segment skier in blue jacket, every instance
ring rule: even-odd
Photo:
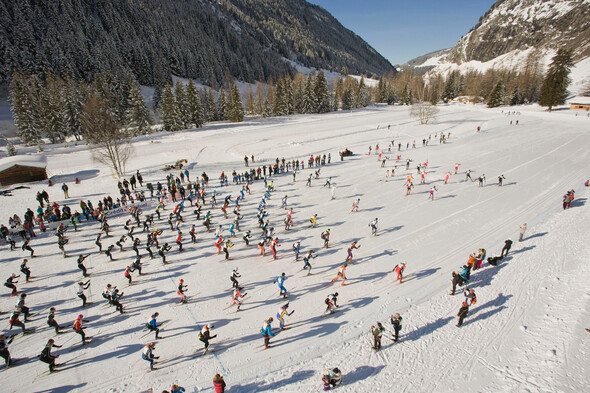
[[[273,283],[277,283],[278,286],[280,290],[280,295],[281,295],[285,298],[287,298],[287,291],[285,287],[284,286],[284,281],[286,280],[285,273],[282,273],[282,275],[276,278],[273,282]]]
[[[269,319],[264,322],[260,332],[264,337],[264,345],[265,349],[269,347],[269,345],[270,337],[274,337],[274,335],[272,332],[271,323],[273,322],[273,318],[271,316]]]
[[[160,331],[156,320],[159,315],[158,311],[151,316],[151,318],[150,322],[146,324],[146,327],[151,331],[155,331],[155,339],[158,339],[159,331]]]

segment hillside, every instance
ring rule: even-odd
[[[458,64],[474,60],[485,62],[515,50],[525,50],[531,48],[546,50],[556,50],[560,48],[572,49],[575,62],[590,56],[590,1],[586,0],[574,0],[570,1],[556,0],[500,0],[492,6],[488,12],[480,19],[476,26],[453,47],[446,60]]]
[[[69,74],[79,79],[91,80],[94,73],[101,71],[117,72],[131,70],[141,84],[150,86],[159,85],[171,80],[172,75],[220,84],[227,70],[232,77],[245,82],[252,82],[295,72],[290,60],[305,66],[340,71],[344,69],[357,74],[379,75],[387,73],[392,69],[392,65],[359,37],[345,28],[324,9],[301,0],[263,1],[231,0],[222,1],[103,0],[99,1],[61,0],[50,1],[30,0],[16,2],[0,1],[0,68],[0,85],[6,83],[14,66],[41,74],[48,69],[60,75]]]

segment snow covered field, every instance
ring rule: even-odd
[[[535,392],[583,392],[590,386],[589,354],[590,300],[590,265],[588,189],[582,185],[589,176],[590,118],[567,111],[542,112],[536,107],[519,107],[520,115],[506,116],[501,110],[458,104],[442,107],[435,124],[419,127],[404,108],[379,106],[357,111],[210,125],[202,130],[157,135],[134,142],[136,155],[128,162],[129,176],[139,168],[146,182],[166,181],[163,166],[185,157],[193,180],[205,170],[220,202],[229,192],[235,200],[240,186],[218,187],[218,174],[244,170],[243,155],[255,155],[256,164],[274,163],[275,158],[306,160],[310,154],[331,154],[331,163],[321,167],[321,177],[306,188],[306,178],[318,168],[300,170],[294,183],[291,172],[273,177],[275,189],[267,209],[281,244],[276,261],[260,255],[255,243],[247,248],[240,237],[247,228],[257,237],[256,209],[265,189],[262,181],[255,182],[240,209],[245,216],[228,262],[214,248],[214,235],[198,223],[198,244],[191,244],[188,230],[196,220],[188,203],[184,216],[185,252],[178,253],[174,233],[163,219],[154,225],[164,231],[161,240],[172,244],[168,265],[144,255],[144,276],[133,275],[138,284],[128,287],[123,272],[135,257],[128,241],[113,263],[93,245],[99,225],[82,223],[77,233],[69,228],[68,258],[62,259],[54,234],[46,233],[30,242],[38,256],[29,262],[35,280],[28,284],[18,283],[35,315],[27,327],[39,327],[36,333],[19,338],[9,347],[13,358],[26,360],[1,373],[3,392],[159,392],[176,382],[191,392],[211,391],[214,373],[224,374],[230,392],[321,392],[321,375],[326,367],[339,367],[343,373],[341,392]],[[0,220],[6,224],[9,216],[36,207],[35,193],[45,188],[54,202],[70,204],[75,211],[81,198],[97,203],[105,194],[118,195],[117,184],[109,169],[93,163],[85,146],[47,147],[48,171],[55,185],[32,183],[3,199]],[[463,295],[449,296],[451,272],[467,262],[469,254],[485,247],[489,256],[497,255],[508,237],[515,241],[510,254],[496,268],[488,265],[472,274],[469,284],[479,297],[461,329],[455,326]],[[41,377],[47,366],[35,359],[54,332],[44,322],[50,306],[57,307],[56,321],[69,327],[80,312],[89,321],[86,333],[99,339],[84,347],[71,328],[57,338],[59,362],[70,360],[61,372]],[[264,351],[259,330],[265,319],[272,316],[277,334],[276,310],[284,303],[273,280],[283,272],[287,275],[292,327],[270,340],[276,346]],[[140,351],[154,337],[141,329],[156,310],[165,324],[154,353],[160,357],[162,368],[150,373]],[[375,353],[369,345],[369,328],[380,320],[389,330],[389,315],[397,313],[404,317],[400,342],[394,343],[385,335],[381,352]],[[74,285],[81,279],[75,255],[91,253],[85,264],[91,271],[91,304],[82,310]],[[245,287],[244,312],[229,307],[231,295],[229,275],[238,266]],[[108,282],[124,290],[125,315],[104,306],[101,292]],[[16,272],[27,253],[2,246],[1,280]],[[311,249],[318,251],[310,277],[294,259],[290,244],[301,240],[302,254]],[[330,284],[354,239],[361,244],[347,270],[348,285]],[[204,323],[214,324],[213,353],[202,356],[198,332]],[[114,237],[103,239],[103,249],[124,234],[125,215],[110,219]],[[282,229],[285,212],[280,206],[282,196],[288,195],[295,225],[289,232]],[[323,317],[325,296],[339,291],[339,312]],[[194,302],[179,306],[176,288],[182,277]],[[570,210],[561,210],[562,195],[573,188],[577,196]],[[11,310],[16,301],[3,286],[0,311]],[[394,265],[407,261],[405,283],[395,283]],[[377,145],[389,155],[385,168],[367,148]],[[224,220],[218,206],[214,211],[214,227],[222,223],[225,236],[230,220]],[[424,185],[416,174],[416,163],[429,161]],[[473,178],[486,174],[486,186],[463,180],[469,168]],[[406,197],[404,184],[407,174],[413,174],[415,189]],[[377,217],[380,223],[378,236],[371,237],[368,223]],[[322,248],[321,231],[331,229],[330,248]],[[517,242],[519,226],[526,221],[529,228],[522,243]],[[334,201],[324,182],[329,176],[336,185]],[[460,163],[459,172],[443,185],[445,172],[454,172],[455,163]],[[71,198],[65,201],[59,185],[67,181]],[[338,151],[349,148],[356,154],[339,161]],[[451,133],[448,143],[440,145],[436,133]],[[318,228],[309,228],[308,218],[317,212]],[[358,213],[349,213],[354,200],[361,198]],[[428,190],[436,184],[435,201],[428,200]],[[507,177],[502,188],[496,184],[500,173]],[[395,177],[387,179],[384,172],[395,167]],[[149,214],[155,210],[154,199],[145,210]],[[405,169],[405,159],[411,158],[410,171]],[[433,135],[427,147],[421,141]],[[163,217],[174,208],[169,203]],[[388,152],[392,139],[397,146]]]

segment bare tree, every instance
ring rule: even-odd
[[[133,152],[133,147],[130,143],[127,131],[118,122],[115,115],[104,100],[95,96],[91,96],[83,107],[82,112],[81,120],[84,130],[84,135],[91,147],[92,154],[95,161],[108,166],[112,168],[118,177],[124,176],[126,164]]]
[[[421,125],[426,124],[435,118],[439,110],[437,107],[430,102],[426,100],[426,92],[427,88],[425,85],[422,89],[417,91],[418,93],[416,98],[410,109],[410,116],[414,117],[418,119]]]

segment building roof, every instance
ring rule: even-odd
[[[45,155],[36,154],[34,155],[20,155],[12,156],[0,159],[0,172],[3,172],[15,166],[31,167],[36,168],[40,168],[45,169],[47,166],[47,161]]]
[[[590,104],[590,97],[578,96],[576,96],[568,101],[569,104],[588,105]]]

